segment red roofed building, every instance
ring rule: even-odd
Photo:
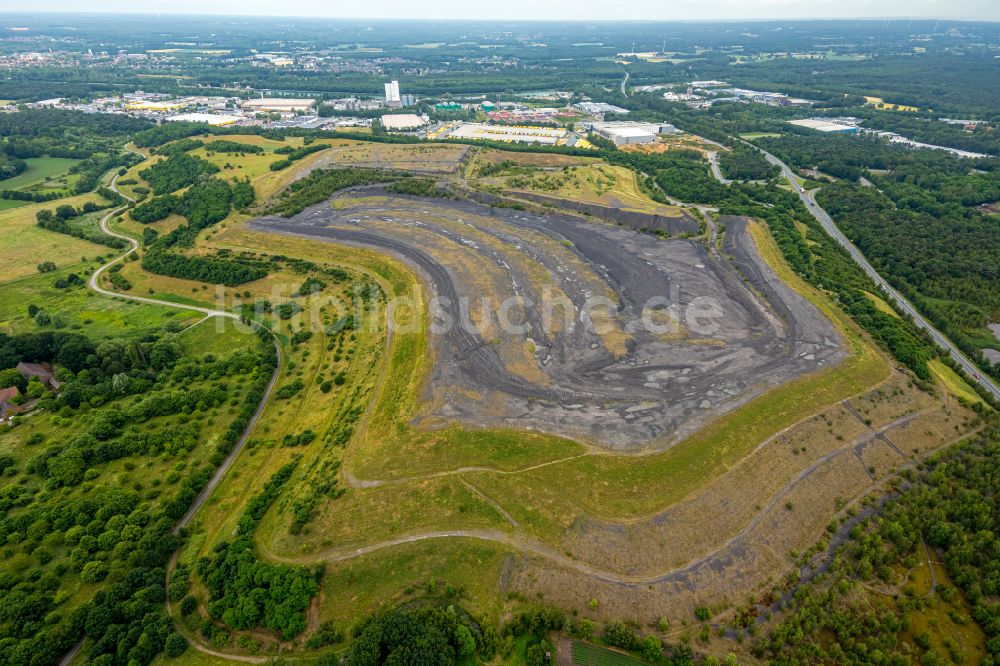
[[[16,387],[0,388],[0,420],[6,419],[10,415],[20,412],[20,406],[13,401],[20,396],[20,390]]]

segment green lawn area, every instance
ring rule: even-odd
[[[38,158],[29,158],[24,161],[28,164],[28,169],[23,173],[13,178],[0,181],[0,189],[12,190],[21,189],[42,185],[45,181],[66,175],[70,168],[80,163],[80,159],[40,157]],[[66,185],[60,184],[52,189],[60,189]]]
[[[66,331],[85,330],[88,336],[95,339],[121,335],[122,329],[136,333],[144,331],[162,331],[167,322],[174,321],[192,323],[202,317],[198,314],[158,306],[137,304],[96,294],[83,285],[59,290],[52,285],[56,279],[74,271],[85,279],[97,264],[93,261],[61,269],[51,273],[39,274],[0,285],[0,330],[13,333],[55,330],[53,326],[39,327],[27,314],[27,304],[34,304],[49,314],[63,319]]]
[[[199,321],[179,335],[187,354],[199,358],[206,354],[213,354],[217,356],[223,356],[239,351],[253,349],[257,342],[257,335],[246,326],[227,317],[213,317]]]
[[[33,203],[6,210],[0,211],[0,256],[3,260],[0,264],[0,283],[30,276],[36,273],[38,264],[44,261],[51,261],[60,267],[79,264],[83,257],[91,258],[109,251],[106,247],[38,227],[36,223],[36,212],[45,209],[52,210],[63,203],[79,207],[86,201],[103,201],[96,194],[87,194],[45,203]]]
[[[28,204],[28,202],[21,201],[17,200],[13,200],[5,199],[0,198],[0,212],[20,207]]]

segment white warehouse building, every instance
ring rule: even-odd
[[[655,142],[658,134],[671,134],[680,132],[673,125],[662,123],[632,122],[627,121],[623,122],[592,123],[589,128],[598,136],[610,141],[616,145],[631,145]]]

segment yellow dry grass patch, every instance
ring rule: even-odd
[[[871,96],[865,96],[868,105],[880,110],[892,110],[908,112],[919,112],[921,108],[912,106],[892,103],[886,103],[883,98]]]
[[[105,202],[96,194],[86,194],[43,203],[34,203],[0,212],[0,282],[5,282],[37,274],[37,265],[45,261],[51,261],[60,267],[81,263],[83,257],[91,257],[111,251],[107,247],[38,227],[36,223],[36,212],[43,210],[52,210],[61,205],[70,205],[78,208],[88,201]]]
[[[932,373],[941,385],[945,387],[948,392],[955,396],[963,399],[967,401],[971,404],[982,401],[979,395],[971,388],[967,382],[963,379],[953,370],[937,358],[928,362],[928,366]]]
[[[864,296],[875,305],[876,309],[883,313],[898,319],[899,317],[898,313],[880,296],[864,290]]]
[[[500,177],[486,180],[490,184],[508,187],[514,192],[525,192],[614,208],[668,216],[677,216],[681,214],[681,208],[663,205],[650,199],[639,186],[635,172],[629,168],[599,163],[565,168],[558,172],[540,174],[536,176]]]

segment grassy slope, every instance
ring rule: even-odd
[[[39,185],[48,179],[65,176],[70,168],[80,163],[79,159],[41,157],[37,158],[29,158],[24,161],[28,164],[28,170],[12,178],[0,180],[0,189],[9,190],[25,189]]]
[[[36,273],[36,266],[43,261],[53,261],[59,266],[75,265],[81,263],[81,257],[91,257],[109,251],[106,247],[37,227],[36,222],[36,213],[43,209],[53,210],[60,205],[66,204],[80,207],[85,201],[102,201],[96,194],[86,194],[45,203],[35,203],[11,209],[0,211],[0,256],[4,257],[0,265],[0,283],[26,277]]]

